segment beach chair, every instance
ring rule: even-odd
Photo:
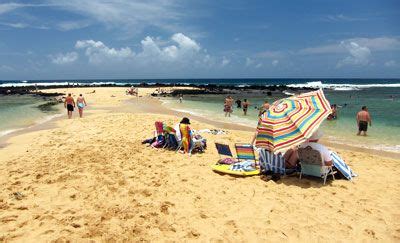
[[[180,145],[179,144],[177,140],[176,133],[175,129],[169,126],[164,126],[164,129],[163,127],[166,142],[165,143],[164,148],[172,150],[178,149],[176,148]]]
[[[237,158],[239,161],[242,160],[247,160],[256,161],[256,159],[253,146],[252,144],[236,143],[235,145],[236,155],[237,153]]]
[[[165,143],[165,139],[163,126],[163,122],[157,121],[156,120],[155,125],[156,130],[155,133],[156,140],[155,142],[151,144],[151,147],[157,148],[161,148],[163,147]]]
[[[299,158],[301,165],[300,179],[301,179],[303,174],[322,178],[325,186],[328,175],[332,175],[333,180],[335,180],[334,174],[336,173],[333,170],[332,166],[326,166],[324,162],[323,158],[320,152],[311,148],[312,147],[308,146],[305,148],[299,148],[298,150]]]
[[[333,166],[347,179],[351,181],[352,181],[353,177],[354,177],[358,176],[352,170],[336,152],[331,151],[331,155],[333,163]]]
[[[215,143],[216,148],[221,159],[221,155],[227,156],[233,158],[233,155],[230,149],[229,145],[219,143]]]
[[[262,174],[263,173],[271,172],[274,173],[278,173],[284,175],[286,175],[285,159],[281,153],[277,154],[275,154],[263,148],[259,150],[259,161]]]
[[[260,172],[259,168],[256,165],[256,158],[254,152],[253,146],[250,144],[237,143],[235,146],[238,161],[234,163],[225,164],[219,163],[211,165],[212,170],[221,173],[234,175],[241,176],[249,176],[258,175]],[[220,154],[234,157],[233,156],[228,145],[216,144],[217,149]]]
[[[228,144],[215,143],[216,148],[220,157],[220,159],[218,162],[218,164],[230,164],[237,163],[238,161],[233,155],[230,148]]]

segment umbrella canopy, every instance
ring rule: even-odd
[[[318,128],[331,112],[330,106],[321,88],[321,90],[310,92],[276,101],[271,106],[268,111],[264,112],[260,117],[257,129],[256,146],[275,152],[280,152],[286,150],[292,146],[300,144],[308,139]]]

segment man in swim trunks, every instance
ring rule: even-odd
[[[370,115],[366,106],[363,106],[361,111],[358,112],[356,117],[357,123],[359,129],[357,135],[361,135],[362,132],[364,136],[368,135],[365,133],[367,132],[368,124],[369,122],[369,126],[372,126],[371,119]]]
[[[87,104],[82,94],[80,94],[79,97],[78,97],[76,102],[77,104],[80,117],[81,119],[83,115],[83,109],[86,105],[87,107]]]
[[[71,94],[72,93],[69,93],[64,102],[64,107],[68,109],[67,110],[68,118],[71,119],[72,117],[72,113],[74,109],[75,105],[75,102]]]

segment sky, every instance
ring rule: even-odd
[[[140,79],[163,78],[350,78],[400,78],[400,1],[396,0],[307,0],[286,1],[282,0],[151,0],[34,0],[30,1],[14,0],[0,0],[0,80],[67,79]]]

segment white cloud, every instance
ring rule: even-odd
[[[274,67],[278,65],[279,64],[279,60],[273,60],[271,64],[273,65],[271,66],[275,66]]]
[[[128,47],[122,48],[120,49],[110,48],[100,41],[88,40],[78,40],[75,45],[75,48],[80,49],[85,49],[85,55],[89,58],[89,62],[94,63],[101,63],[108,60],[122,60],[128,58],[134,57],[134,52]]]
[[[360,21],[364,21],[368,19],[364,18],[360,18],[347,16],[343,14],[338,14],[336,15],[328,15],[323,17],[322,20],[332,22],[347,22]]]
[[[262,58],[278,58],[284,56],[284,53],[280,51],[262,51],[264,52],[257,53],[256,56]]]
[[[141,41],[142,47],[142,52],[138,53],[137,57],[147,59],[146,62],[153,61],[185,61],[196,56],[200,52],[201,48],[199,44],[195,41],[181,33],[176,33],[171,37],[171,41],[178,45],[170,45],[163,47],[159,44],[151,37],[147,36],[145,39]]]
[[[91,22],[82,20],[83,21],[64,21],[57,24],[58,29],[62,30],[63,31],[68,31],[72,30],[85,28],[89,26]]]
[[[256,68],[260,68],[264,65],[262,63],[258,63],[255,67]]]
[[[222,65],[222,67],[226,66],[230,63],[230,59],[229,59],[224,56],[222,59],[221,67]]]
[[[347,65],[357,65],[364,66],[369,64],[369,59],[371,55],[371,52],[369,48],[365,46],[362,46],[355,42],[342,42],[341,45],[345,48],[346,48],[350,55],[345,58],[337,63],[337,67],[341,67]]]
[[[28,25],[24,23],[12,23],[4,22],[0,22],[0,25],[6,26],[14,28],[20,28],[18,29],[27,28],[28,26]]]
[[[395,60],[391,60],[386,62],[383,64],[387,67],[397,67],[398,65],[398,64]]]
[[[50,55],[50,60],[51,58],[52,63],[62,65],[62,64],[66,64],[74,62],[78,59],[79,56],[78,53],[74,52],[70,52],[65,54],[60,53],[56,55]]]
[[[168,30],[174,29],[174,24],[179,21],[186,12],[180,10],[179,7],[178,0],[155,0],[151,1],[133,0],[118,0],[114,1],[106,0],[92,0],[88,1],[74,0],[46,0],[46,2],[56,8],[76,14],[94,22],[104,24],[107,28],[122,29],[127,32],[134,33],[140,33],[145,27],[153,26]]]
[[[361,46],[365,46],[372,51],[385,51],[400,50],[400,38],[384,37],[378,37],[376,38],[352,38],[343,40],[337,43],[330,44],[312,47],[305,48],[298,51],[299,54],[309,55],[318,54],[347,53],[348,49],[341,43],[349,43],[354,42]]]
[[[246,59],[246,66],[250,66],[254,64],[254,60],[248,57]]]
[[[0,14],[2,14],[13,11],[14,10],[25,6],[25,4],[13,3],[2,3],[4,4],[0,4]]]
[[[0,71],[3,72],[11,72],[15,70],[15,69],[7,65],[1,65],[0,67]]]
[[[96,64],[105,63],[111,64],[116,61],[135,66],[148,66],[155,67],[172,65],[181,66],[207,65],[214,62],[214,58],[208,55],[206,51],[201,49],[200,45],[196,41],[181,33],[176,33],[167,41],[165,41],[148,36],[141,41],[141,49],[136,53],[129,47],[123,47],[119,49],[111,47],[109,47],[100,41],[90,40],[78,40],[75,45],[75,48],[79,50],[84,50],[85,56],[87,56],[90,63]]]

